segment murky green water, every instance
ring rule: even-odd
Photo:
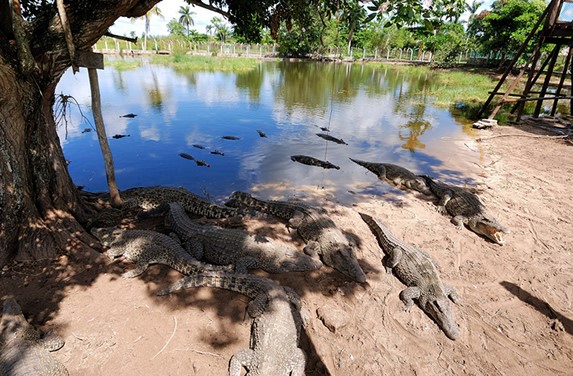
[[[476,154],[463,147],[464,140],[471,140],[471,132],[455,120],[448,110],[435,107],[425,90],[432,84],[431,76],[400,73],[379,65],[303,62],[260,62],[256,69],[245,73],[201,72],[178,72],[168,67],[145,64],[137,69],[121,72],[109,67],[99,73],[104,118],[116,168],[116,176],[120,189],[153,185],[183,186],[196,193],[218,200],[236,190],[268,189],[284,191],[284,196],[302,189],[328,190],[341,199],[351,197],[349,192],[376,193],[391,189],[366,170],[350,161],[349,157],[370,161],[396,163],[419,173],[447,174],[450,179],[463,179],[458,162],[476,158]],[[59,131],[66,158],[70,161],[69,168],[75,183],[91,191],[101,191],[107,189],[103,161],[95,132],[84,132],[90,126],[72,105],[66,126],[62,125]],[[85,115],[91,121],[89,83],[86,70],[77,74],[66,73],[56,92],[74,96]],[[329,161],[341,168],[327,170],[293,162],[289,156],[301,154]],[[348,145],[332,143],[315,135],[328,128],[330,135],[344,140]],[[187,153],[210,166],[199,166],[193,161],[179,157],[179,153]],[[226,140],[221,136],[235,136],[240,140]],[[138,114],[135,118],[120,117],[128,113]],[[113,135],[130,135],[114,140]],[[264,132],[268,137],[260,137],[258,130]],[[214,150],[225,155],[212,154]]]

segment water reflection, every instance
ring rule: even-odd
[[[292,192],[302,187],[327,190],[343,201],[349,192],[381,192],[392,188],[380,182],[350,161],[348,157],[371,161],[396,163],[420,173],[436,173],[463,169],[479,156],[451,142],[451,138],[467,140],[468,136],[447,110],[433,106],[427,92],[432,77],[408,74],[378,65],[348,64],[329,64],[314,62],[261,62],[255,69],[242,73],[202,72],[177,72],[169,68],[145,64],[139,68],[121,73],[109,68],[99,72],[107,134],[131,134],[128,138],[110,141],[116,165],[118,183],[121,189],[143,185],[183,186],[199,194],[207,192],[212,198],[221,198],[238,189],[249,190],[255,187],[280,187]],[[87,126],[75,118],[66,140],[61,136],[66,158],[72,161],[69,168],[76,183],[94,191],[106,189],[105,176],[96,134],[80,132]],[[75,97],[82,106],[87,117],[91,118],[88,80],[84,71],[74,76],[67,72],[57,90]],[[341,170],[325,170],[292,162],[289,157],[296,154],[308,155],[340,166]],[[348,145],[336,144],[315,136],[322,129],[330,129],[331,136],[343,139]],[[177,154],[185,152],[208,163],[210,168],[199,167],[191,161],[180,158]],[[131,112],[138,114],[137,118],[127,119],[119,116]],[[239,137],[238,141],[223,140],[223,134]],[[261,138],[256,130],[262,130],[269,138]],[[203,145],[205,149],[194,148],[195,144]],[[463,160],[467,165],[452,165]],[[210,153],[220,151],[224,156]]]

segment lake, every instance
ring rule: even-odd
[[[374,162],[396,163],[418,173],[426,173],[456,183],[464,183],[469,179],[466,170],[479,159],[479,152],[471,144],[475,137],[470,125],[457,121],[448,109],[436,107],[426,92],[433,82],[430,74],[409,74],[379,64],[260,61],[254,70],[239,73],[217,72],[180,72],[168,67],[145,63],[136,69],[121,71],[109,67],[98,71],[104,119],[115,165],[116,177],[120,189],[150,185],[182,186],[193,192],[219,202],[235,190],[258,191],[263,196],[287,197],[300,192],[318,190],[330,193],[340,202],[351,202],[357,194],[381,194],[394,189],[351,161],[349,157]],[[92,128],[91,100],[87,71],[83,69],[75,76],[69,70],[59,83],[56,94],[73,95],[88,123],[74,104],[67,109],[67,122],[61,121],[58,131],[71,175],[75,183],[90,191],[103,191],[107,188],[103,160],[95,131],[85,131]],[[290,157],[300,153],[336,164],[340,169],[324,169],[293,162]],[[334,143],[316,136],[328,129],[328,134],[344,140],[348,145]],[[200,166],[191,160],[180,157],[179,153],[186,153],[209,166]],[[226,140],[222,136],[234,136],[239,140]],[[121,117],[129,113],[137,114],[134,118]],[[129,135],[122,138],[111,138],[115,135]],[[258,130],[268,137],[260,137]],[[213,150],[224,154],[212,154]]]

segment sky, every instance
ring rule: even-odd
[[[195,7],[188,5],[184,0],[163,0],[158,5],[163,15],[164,19],[154,15],[150,18],[150,35],[168,35],[167,23],[174,18],[179,21],[180,14],[178,12],[181,6],[190,6],[192,12],[196,12],[192,16],[195,25],[190,28],[196,30],[200,33],[206,33],[205,26],[211,23],[210,20],[214,17],[224,18],[220,15],[200,7]],[[144,19],[139,19],[134,22],[129,18],[122,17],[116,21],[110,29],[112,33],[120,35],[129,35],[133,30],[138,37],[143,34],[145,26]]]
[[[167,23],[174,18],[178,20],[180,16],[178,12],[181,6],[188,5],[184,0],[163,0],[158,5],[164,17],[163,19],[153,15],[150,21],[150,35],[168,35]],[[110,29],[112,33],[120,35],[130,35],[133,30],[137,36],[142,35],[145,27],[144,20],[140,19],[134,22],[129,18],[119,18],[116,22]],[[191,10],[196,13],[192,17],[195,23],[191,28],[196,30],[200,33],[206,33],[205,27],[211,23],[210,20],[214,17],[224,18],[221,15],[204,9],[205,8],[191,6]],[[493,0],[480,0],[484,3],[479,10],[487,9]],[[469,4],[473,0],[466,0]]]

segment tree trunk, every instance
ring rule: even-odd
[[[52,106],[54,99],[55,83],[48,84],[44,89],[33,79],[22,77],[0,58],[0,85],[3,89],[0,94],[0,265],[4,264],[14,256],[18,259],[36,259],[52,257],[60,250],[69,251],[89,251],[93,240],[83,229],[80,224],[86,221],[89,210],[83,203],[77,189],[73,184],[65,163],[52,112]]]
[[[19,12],[10,12],[13,3],[0,1],[0,89],[0,267],[14,257],[18,259],[38,259],[52,257],[62,251],[80,257],[92,257],[98,255],[92,250],[100,244],[84,230],[81,224],[86,222],[91,210],[83,201],[68,172],[63,153],[57,133],[52,109],[56,84],[71,63],[61,20],[54,6],[41,7],[33,11],[35,16],[24,20]],[[115,1],[93,0],[76,0],[65,5],[75,51],[87,51],[98,40],[119,17],[141,17],[161,0],[119,0]],[[23,64],[24,57],[34,59],[30,64]],[[16,39],[15,32],[24,30],[24,23],[26,33],[20,33]],[[7,16],[18,22],[7,22]]]

